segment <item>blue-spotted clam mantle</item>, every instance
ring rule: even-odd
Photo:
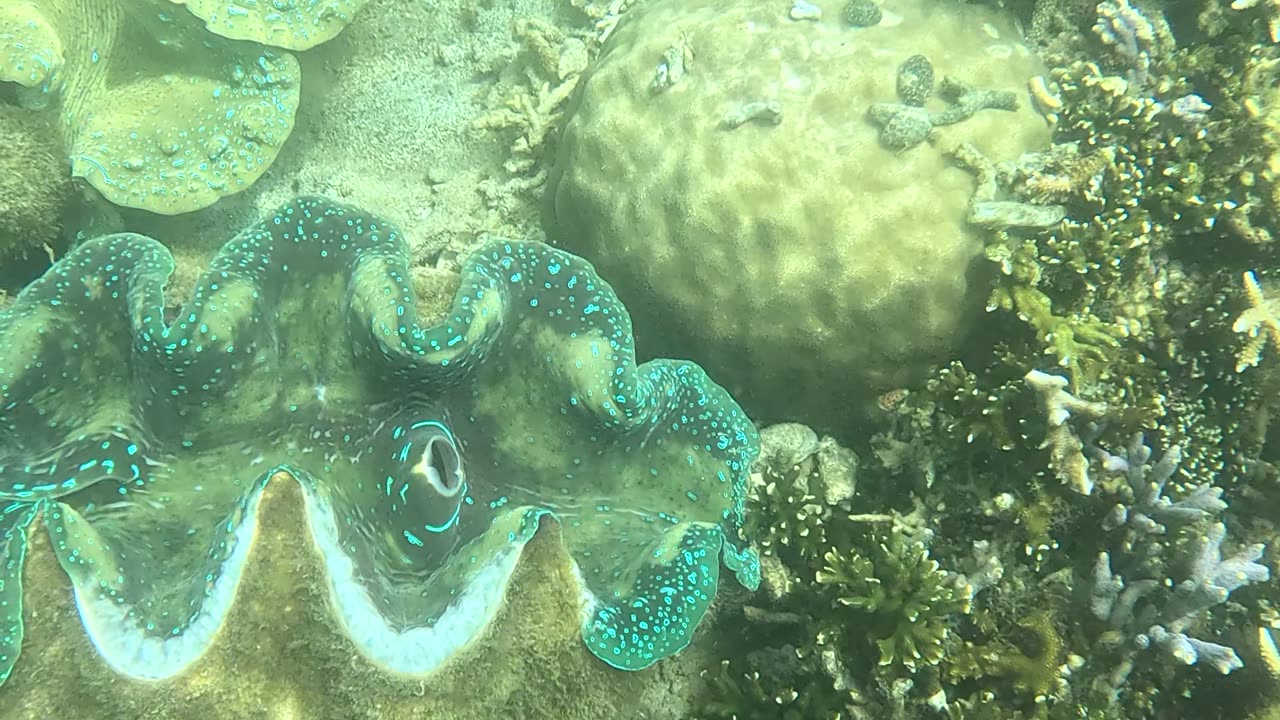
[[[91,240],[65,257],[0,315],[0,682],[13,671],[23,640],[22,576],[29,534],[42,524],[72,585],[83,626],[106,664],[128,676],[153,680],[178,675],[208,649],[232,605],[254,535],[260,496],[271,476],[286,472],[302,487],[308,521],[328,574],[331,605],[356,646],[375,663],[396,673],[429,674],[477,638],[499,607],[521,550],[545,517],[556,519],[582,589],[584,639],[591,652],[616,668],[641,669],[684,648],[715,594],[722,561],[747,588],[759,583],[758,559],[740,538],[746,475],[758,449],[757,432],[733,400],[694,364],[664,360],[635,363],[629,317],[606,283],[582,259],[537,243],[489,243],[470,258],[446,322],[420,327],[403,243],[394,228],[357,210],[317,198],[302,198],[228,242],[199,281],[189,303],[167,322],[162,288],[174,265],[165,247],[141,235],[121,234]]]

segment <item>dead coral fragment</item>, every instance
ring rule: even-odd
[[[850,25],[856,27],[871,27],[880,23],[883,17],[883,12],[879,6],[871,0],[850,0],[846,5],[843,11],[843,18]]]
[[[1235,332],[1247,335],[1246,342],[1237,355],[1236,372],[1243,371],[1246,367],[1256,367],[1260,362],[1264,348],[1267,344],[1280,350],[1280,308],[1275,301],[1265,296],[1254,272],[1250,271],[1243,274],[1244,293],[1250,306],[1238,316],[1232,327]]]
[[[1090,495],[1095,484],[1089,473],[1088,461],[1083,452],[1083,444],[1076,432],[1067,421],[1076,416],[1089,420],[1095,420],[1103,416],[1108,409],[1105,404],[1080,400],[1067,391],[1068,381],[1064,377],[1033,370],[1024,375],[1025,381],[1037,394],[1048,425],[1046,437],[1041,447],[1050,449],[1050,466],[1064,483],[1081,494]]]
[[[932,94],[934,87],[934,69],[931,62],[923,55],[917,54],[908,58],[899,68],[897,78],[897,92],[903,103],[909,106],[923,107]]]
[[[694,56],[693,51],[687,36],[682,36],[677,42],[671,45],[664,51],[662,59],[657,66],[651,87],[655,92],[662,92],[684,79],[693,64]]]

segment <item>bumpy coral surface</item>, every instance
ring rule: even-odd
[[[636,329],[648,347],[699,359],[746,396],[748,407],[772,415],[796,416],[845,412],[839,397],[861,397],[899,385],[953,344],[970,311],[979,311],[983,294],[968,277],[982,244],[964,223],[974,179],[950,163],[943,150],[970,141],[992,160],[1008,160],[1048,142],[1048,129],[1024,97],[1027,80],[1039,70],[1012,26],[983,8],[890,0],[878,25],[854,28],[833,11],[816,20],[793,20],[774,1],[653,0],[630,11],[592,70],[564,133],[548,193],[548,218],[567,240],[604,268],[636,314]],[[946,92],[898,94],[899,68],[917,55],[928,59]],[[1017,110],[976,102],[994,92],[1016,94]]]

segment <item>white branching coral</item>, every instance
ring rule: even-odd
[[[1079,493],[1087,495],[1092,492],[1094,482],[1089,472],[1089,464],[1084,452],[1084,446],[1077,433],[1068,422],[1073,416],[1096,421],[1108,411],[1105,404],[1081,400],[1067,391],[1068,380],[1064,377],[1033,370],[1024,375],[1025,383],[1037,393],[1048,427],[1042,447],[1050,450],[1050,466],[1063,482]]]
[[[1226,637],[1212,629],[1212,610],[1225,603],[1233,592],[1249,584],[1267,582],[1271,570],[1259,562],[1266,550],[1263,544],[1245,544],[1224,555],[1227,526],[1217,518],[1227,507],[1221,488],[1206,483],[1166,497],[1166,486],[1177,470],[1181,452],[1173,445],[1152,463],[1153,452],[1140,435],[1135,435],[1127,447],[1116,454],[1093,447],[1106,473],[1123,475],[1125,483],[1117,488],[1119,502],[1103,520],[1102,527],[1113,539],[1114,552],[1100,552],[1093,567],[1090,600],[1091,614],[1108,625],[1102,639],[1120,654],[1103,682],[1113,697],[1134,666],[1134,649],[1152,649],[1160,657],[1183,665],[1201,664],[1226,675],[1244,665],[1236,650],[1211,638]]]
[[[1167,22],[1159,12],[1144,12],[1126,0],[1105,0],[1096,6],[1097,19],[1092,31],[1129,67],[1126,78],[1131,84],[1144,85],[1148,81],[1153,60],[1174,50],[1175,43]]]
[[[1257,366],[1261,359],[1265,346],[1270,345],[1274,348],[1280,348],[1280,304],[1265,296],[1254,272],[1250,271],[1243,274],[1244,293],[1249,305],[1237,318],[1232,326],[1234,331],[1248,336],[1237,356],[1236,372],[1240,372],[1246,368]]]

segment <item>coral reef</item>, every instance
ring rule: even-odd
[[[1234,648],[1188,634],[1193,626],[1204,626],[1208,610],[1227,601],[1231,593],[1249,584],[1269,580],[1269,568],[1257,563],[1266,547],[1260,544],[1249,545],[1227,559],[1221,556],[1227,527],[1221,522],[1207,522],[1227,508],[1221,488],[1205,485],[1188,489],[1176,502],[1164,496],[1165,486],[1176,471],[1181,455],[1177,445],[1167,449],[1157,462],[1149,463],[1153,451],[1136,434],[1126,449],[1116,456],[1100,450],[1100,465],[1124,477],[1122,501],[1103,519],[1102,528],[1109,532],[1120,530],[1115,560],[1106,550],[1097,556],[1090,593],[1090,611],[1108,628],[1097,641],[1101,649],[1117,656],[1095,661],[1093,689],[1114,702],[1135,664],[1135,652],[1150,648],[1163,658],[1187,665],[1203,662],[1224,675],[1244,666]],[[1180,545],[1174,531],[1185,528],[1188,536]]]
[[[652,0],[631,9],[585,75],[569,113],[547,187],[547,222],[567,244],[606,268],[620,294],[637,307],[636,331],[661,351],[688,354],[714,370],[757,415],[771,422],[797,418],[831,427],[854,419],[845,411],[919,376],[953,345],[982,304],[969,275],[981,262],[981,241],[965,221],[974,181],[935,146],[891,138],[883,148],[874,118],[886,107],[885,130],[915,141],[935,133],[940,146],[971,142],[997,161],[1045,146],[1048,127],[1017,95],[1042,67],[1021,47],[1015,28],[982,7],[898,2],[884,8],[893,18],[868,27],[852,27],[835,11],[797,21],[770,2]],[[924,56],[944,79],[937,94],[921,101],[925,77],[916,56]],[[899,97],[900,68],[910,60],[917,87]]]
[[[1275,302],[1266,296],[1254,272],[1250,271],[1242,274],[1243,288],[1248,307],[1241,312],[1232,325],[1233,332],[1247,335],[1245,343],[1238,353],[1237,372],[1241,371],[1248,367],[1256,367],[1261,361],[1264,349],[1268,346],[1280,349],[1280,319]]]
[[[142,60],[172,59],[173,98],[182,99],[188,61],[221,84],[216,58],[232,47],[255,65],[257,49],[218,37],[270,20],[276,48],[338,36],[300,55],[299,125],[267,174],[208,209],[163,217],[123,210],[115,224],[168,242],[178,266],[165,291],[164,316],[178,319],[217,245],[300,192],[322,192],[377,211],[409,231],[404,278],[444,316],[472,249],[496,237],[540,237],[538,193],[546,189],[545,234],[594,255],[639,315],[637,346],[714,364],[760,419],[799,419],[766,428],[744,488],[744,522],[731,541],[760,550],[758,593],[722,582],[689,647],[646,671],[617,673],[582,643],[582,518],[563,506],[527,542],[488,630],[430,678],[405,680],[370,662],[331,609],[329,571],[311,536],[307,488],[283,473],[264,486],[235,610],[202,658],[171,680],[134,681],[109,668],[90,644],[55,545],[43,531],[0,539],[0,572],[24,555],[24,624],[0,616],[0,656],[24,653],[0,694],[0,718],[45,718],[49,708],[86,708],[85,717],[613,717],[652,720],[1121,720],[1183,717],[1270,720],[1280,717],[1280,461],[1274,421],[1280,408],[1276,272],[1280,266],[1280,5],[1272,0],[1161,4],[1145,0],[1057,0],[897,1],[454,0],[282,3],[114,0],[137,63],[102,54],[99,64],[143,80],[155,74]],[[83,7],[72,0],[10,0],[0,13],[0,98],[62,130],[71,70],[86,61],[59,8]],[[36,230],[58,257],[64,235],[93,236],[98,225],[44,206]],[[343,406],[347,384],[306,379],[295,393],[302,408]],[[374,546],[394,560],[441,546],[426,528],[412,537],[377,537]],[[438,479],[448,477],[449,443],[435,429],[416,428],[414,438],[439,451]],[[0,504],[0,528],[34,525],[31,502]],[[47,254],[32,234],[19,236],[35,273]],[[94,529],[131,505],[86,509]],[[985,299],[987,314],[967,328],[961,311]],[[463,445],[464,464],[489,456],[484,442]],[[509,376],[519,398],[540,376]],[[613,536],[619,563],[635,548]],[[672,508],[710,497],[671,495]],[[2,257],[7,276],[28,272]],[[0,289],[0,314],[15,302]]]
[[[166,44],[150,34],[138,15],[149,10],[123,0],[23,0],[0,11],[0,79],[21,84],[25,104],[50,107],[59,119],[72,176],[83,178],[111,202],[164,214],[182,213],[206,207],[222,197],[246,189],[270,166],[293,127],[300,80],[297,61],[289,54],[232,44],[175,23]]]
[[[943,657],[949,615],[968,612],[973,589],[965,583],[956,583],[957,575],[940,570],[938,562],[931,558],[925,540],[894,534],[871,539],[872,555],[864,556],[855,551],[844,554],[830,549],[824,556],[825,565],[816,575],[817,582],[830,587],[836,603],[863,611],[864,617],[850,619],[849,624],[879,626],[869,632],[877,636],[881,666],[899,662],[911,672],[924,665],[937,665]]]
[[[1066,378],[1033,370],[1025,376],[1026,383],[1037,393],[1042,411],[1047,421],[1048,431],[1042,446],[1050,450],[1049,465],[1064,483],[1076,491],[1086,495],[1093,491],[1094,482],[1091,478],[1083,444],[1078,433],[1067,421],[1073,418],[1096,421],[1108,411],[1105,405],[1081,400],[1065,390],[1069,383]]]

